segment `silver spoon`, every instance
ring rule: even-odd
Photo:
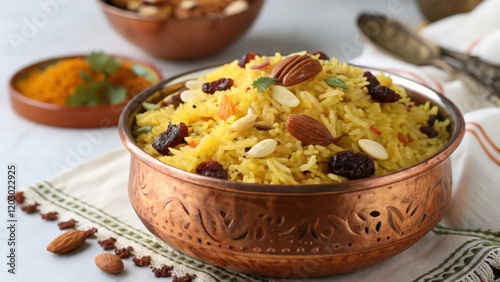
[[[358,26],[363,35],[376,46],[387,53],[403,61],[420,66],[425,65],[431,65],[439,68],[451,75],[461,79],[470,90],[484,98],[485,98],[500,106],[500,68],[482,61],[478,58],[440,48],[436,44],[426,39],[410,28],[395,19],[391,19],[384,15],[369,14],[363,13],[358,18]]]

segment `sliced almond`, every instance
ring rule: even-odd
[[[204,82],[203,81],[195,80],[189,80],[185,82],[185,87],[191,90],[197,89],[201,89]]]
[[[359,147],[368,155],[373,158],[377,159],[384,160],[388,159],[388,153],[386,149],[379,143],[375,141],[368,139],[360,139],[358,142]]]
[[[247,114],[247,115],[237,120],[232,124],[231,123],[230,129],[236,131],[245,131],[253,127],[254,123],[258,116],[255,114]]]
[[[300,103],[299,99],[289,90],[286,87],[278,85],[275,85],[271,86],[271,92],[272,98],[282,105],[288,107],[297,107]]]
[[[254,145],[245,155],[249,158],[259,158],[267,156],[273,153],[276,149],[276,147],[278,143],[276,140],[272,139],[265,139]]]
[[[184,91],[180,93],[180,97],[181,101],[186,102],[192,101],[193,100],[197,97],[202,94],[200,91],[195,90],[191,90],[187,89],[189,90],[184,90]]]
[[[326,146],[333,143],[335,143],[341,138],[334,138],[331,134],[327,127],[320,122],[313,118],[307,115],[303,114],[292,114],[287,117],[286,123],[286,127],[290,134],[300,141],[304,145],[317,145]]]

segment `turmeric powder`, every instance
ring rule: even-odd
[[[82,75],[83,72],[94,81],[102,80],[104,77],[104,73],[96,73],[92,71],[88,61],[83,57],[76,58],[69,58],[63,59],[42,69],[38,69],[28,73],[27,77],[15,81],[14,86],[21,93],[30,98],[44,102],[61,105],[66,105],[69,97],[75,93],[76,87],[88,83]],[[159,78],[149,79],[135,73],[132,68],[133,64],[127,61],[123,61],[119,67],[113,74],[109,76],[109,82],[115,85],[123,86],[126,90],[126,101],[144,89],[152,85]]]

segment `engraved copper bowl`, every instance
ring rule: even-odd
[[[129,192],[130,201],[140,219],[151,232],[174,248],[188,255],[217,266],[237,271],[267,276],[304,278],[346,273],[386,260],[410,247],[432,229],[442,218],[450,200],[452,175],[450,154],[457,148],[464,134],[464,120],[458,109],[445,97],[417,83],[391,74],[394,83],[403,85],[415,101],[430,101],[439,107],[442,117],[451,119],[449,127],[451,138],[444,148],[429,159],[403,170],[382,176],[334,184],[306,185],[255,185],[211,178],[183,171],[167,165],[150,156],[137,146],[131,132],[135,114],[144,110],[141,105],[142,101],[154,102],[182,86],[180,82],[197,77],[205,73],[207,69],[181,75],[164,81],[144,91],[128,104],[120,117],[119,132],[123,143],[131,153]]]

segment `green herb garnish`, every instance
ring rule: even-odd
[[[88,73],[81,71],[80,75],[85,82],[85,84],[77,86],[74,93],[66,101],[67,105],[74,106],[94,106],[111,103],[112,104],[120,103],[126,100],[127,92],[126,88],[122,86],[113,84],[109,81],[109,77],[116,72],[121,65],[121,61],[102,52],[94,52],[87,56],[86,59],[89,64],[91,71],[95,73],[101,73],[105,76],[102,80],[94,81]]]
[[[140,134],[147,133],[151,131],[153,126],[151,125],[146,125],[148,126],[144,126],[137,129],[132,132],[132,134],[136,137],[140,135]]]
[[[144,66],[135,64],[131,66],[132,71],[137,75],[145,78],[152,83],[154,83],[157,81],[157,77],[154,74],[147,70],[148,69]]]
[[[341,79],[337,77],[328,77],[330,78],[325,78],[324,80],[327,84],[331,86],[340,87],[345,89],[349,89],[349,86]]]
[[[143,102],[142,105],[145,110],[154,110],[159,108],[160,107],[156,104],[147,102]]]
[[[271,86],[278,81],[277,80],[277,79],[269,77],[259,77],[252,83],[252,87],[253,86],[261,93],[265,91]]]

